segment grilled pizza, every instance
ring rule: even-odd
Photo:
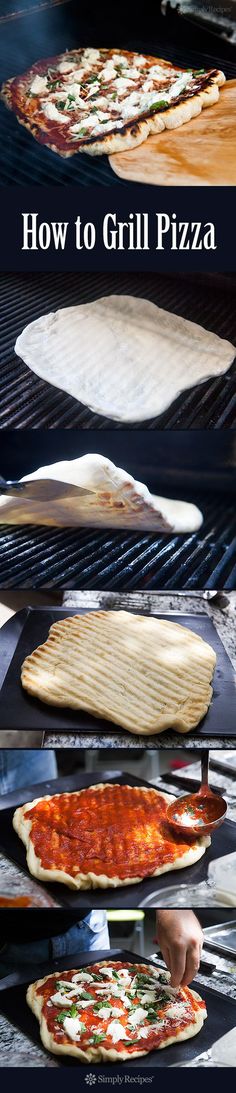
[[[97,717],[110,720],[133,733],[152,734],[172,728],[184,733],[196,727],[207,712],[212,696],[211,682],[217,658],[212,647],[190,629],[167,620],[128,612],[107,610],[75,615],[52,624],[46,642],[34,650],[23,662],[21,673],[22,686],[31,695],[50,705],[88,711]]]
[[[219,86],[225,82],[225,75],[217,69],[182,69],[162,59],[129,51],[87,48],[70,51],[36,63],[23,75],[9,80],[3,85],[2,92],[4,100],[35,138],[63,157],[68,157],[79,151],[85,151],[92,155],[116,152],[129,149],[143,142],[150,133],[178,127],[200,113],[202,109],[215,103],[219,96]]]
[[[126,785],[101,783],[80,791],[39,798],[16,809],[13,819],[13,827],[27,848],[27,863],[31,874],[41,881],[58,881],[74,889],[118,887],[139,882],[146,878],[192,865],[202,857],[211,840],[207,837],[184,836],[173,831],[166,820],[167,806],[176,799],[151,787],[133,787]]]
[[[44,1047],[56,1054],[68,1054],[86,1062],[111,1062],[127,1060],[190,1038],[199,1032],[207,1015],[205,1003],[195,991],[187,987],[176,989],[170,987],[169,974],[147,964],[116,961],[110,959],[92,964],[80,970],[72,970],[47,976],[29,986],[27,993],[27,1001],[40,1023],[40,1032]]]

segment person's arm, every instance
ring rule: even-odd
[[[186,986],[192,981],[198,970],[200,962],[203,939],[202,930],[197,918],[192,910],[161,910],[156,912],[157,928],[157,938],[163,958],[171,974],[171,983],[172,987]]]

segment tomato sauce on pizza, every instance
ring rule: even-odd
[[[224,83],[224,75],[215,69],[183,69],[159,58],[134,52],[108,49],[87,48],[75,50],[38,62],[28,71],[21,76],[8,81],[3,88],[3,97],[19,118],[40,142],[65,156],[95,146],[99,153],[99,143],[109,151],[109,140],[115,135],[118,140],[127,131],[139,142],[135,126],[144,119],[151,118],[194,97],[214,83]]]
[[[56,1046],[72,1042],[78,1044],[84,1052],[101,1047],[107,1051],[114,1050],[119,1054],[125,1050],[129,1055],[148,1052],[163,1046],[172,1037],[176,1038],[191,1026],[195,1025],[201,1015],[200,1027],[206,1015],[205,1002],[189,988],[170,988],[169,973],[144,964],[108,960],[103,962],[96,962],[88,967],[50,976],[40,985],[35,984],[36,995],[42,1002],[41,1016],[45,1019],[48,1030]]]
[[[156,870],[181,858],[194,846],[198,845],[197,836],[176,834],[167,823],[166,816],[169,801],[154,789],[115,784],[105,784],[80,791],[42,798],[25,811],[25,820],[31,824],[30,838],[42,867],[47,870],[58,869],[70,875],[93,873],[97,876],[104,875],[109,879],[118,876],[121,881],[126,878],[144,877],[154,874]]]

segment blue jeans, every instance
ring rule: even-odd
[[[57,777],[57,764],[55,754],[53,750],[43,751],[35,749],[31,750],[19,749],[0,749],[0,793],[3,794],[28,785],[55,778]]]
[[[47,962],[51,958],[55,959],[72,955],[76,956],[80,952],[101,949],[109,949],[110,945],[106,914],[104,910],[92,910],[85,918],[73,926],[65,933],[52,938],[23,944],[8,944],[0,955],[0,976],[6,976],[16,969],[29,965]]]

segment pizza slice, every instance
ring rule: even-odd
[[[165,60],[149,55],[141,55],[132,51],[87,48],[70,51],[36,63],[23,75],[9,80],[3,85],[2,94],[4,101],[15,113],[20,123],[24,125],[36,139],[63,157],[68,157],[79,151],[85,151],[92,155],[124,151],[143,142],[150,133],[178,127],[200,113],[202,108],[213,105],[219,97],[219,87],[226,81],[223,72],[213,68],[209,70],[188,68],[182,69]]]
[[[110,960],[93,963],[79,971],[75,969],[50,975],[30,985],[27,992],[27,1002],[40,1023],[40,1034],[44,1046],[55,1054],[71,1055],[83,1062],[118,1062],[145,1055],[154,1050],[161,1049],[194,1036],[200,1031],[207,1016],[205,1003],[197,992],[188,987],[176,989],[170,987],[170,974],[147,964]]]
[[[126,785],[101,783],[79,791],[42,797],[17,808],[13,817],[13,827],[26,847],[28,867],[32,875],[43,881],[58,881],[74,889],[119,887],[140,882],[147,877],[156,876],[192,865],[203,856],[211,841],[208,836],[184,836],[172,830],[166,819],[167,807],[175,798],[150,787],[133,787]]]

